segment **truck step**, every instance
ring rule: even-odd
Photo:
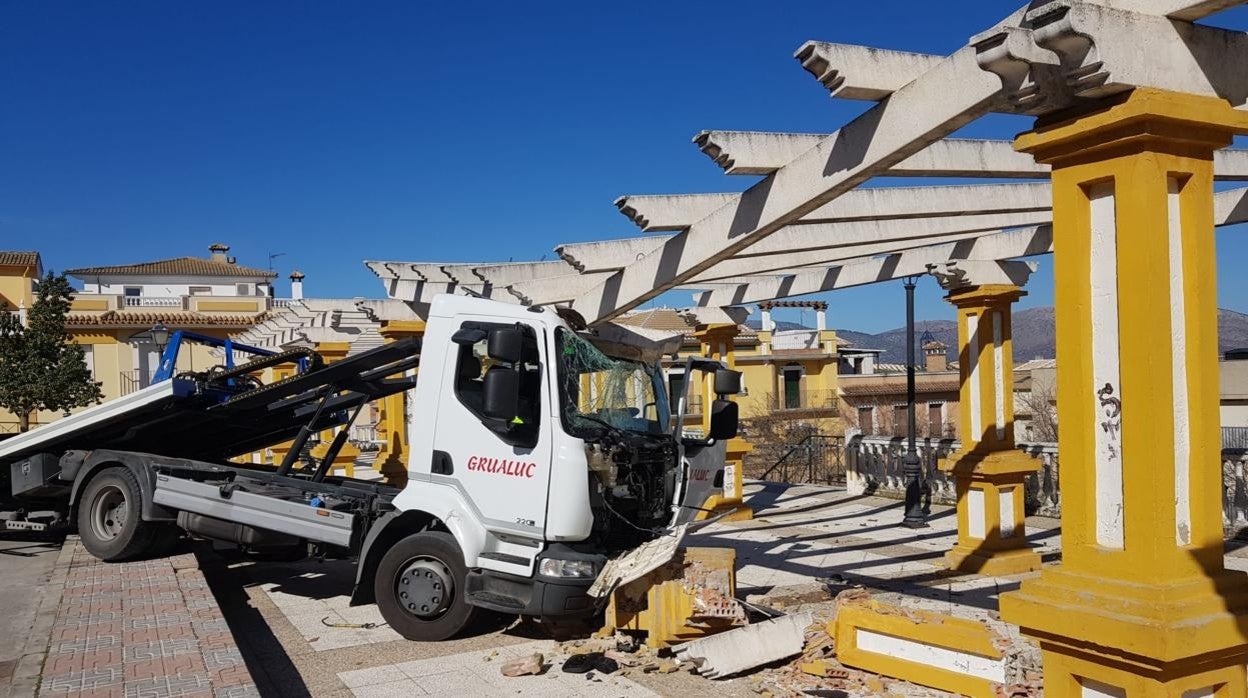
[[[525,604],[518,599],[490,591],[475,591],[467,594],[468,602],[473,605],[501,612],[520,612],[525,608]]]

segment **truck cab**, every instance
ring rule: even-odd
[[[578,333],[559,312],[458,296],[439,296],[431,306],[409,422],[410,454],[408,486],[393,499],[394,512],[375,524],[361,557],[360,581],[373,577],[372,593],[388,622],[404,636],[431,639],[448,636],[462,628],[476,609],[550,617],[592,613],[596,609],[586,591],[609,558],[667,532],[670,527],[693,518],[712,485],[722,486],[724,439],[685,439],[673,417],[657,359],[675,349],[674,342],[654,342],[617,326]],[[736,411],[720,410],[718,437],[735,431]],[[689,472],[700,472],[699,487],[689,487]],[[357,584],[358,600],[369,597]],[[381,540],[384,555],[373,549]]]

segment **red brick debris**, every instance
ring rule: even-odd
[[[241,698],[259,695],[237,645],[192,553],[162,559],[125,563],[106,563],[93,558],[75,538],[65,544],[74,547],[42,674],[38,696],[141,696],[159,698],[182,696],[208,696],[214,698]]]

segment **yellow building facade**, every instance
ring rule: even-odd
[[[124,265],[71,269],[65,273],[82,284],[83,289],[75,294],[65,323],[72,339],[84,347],[86,364],[101,387],[105,402],[150,385],[164,347],[156,344],[150,330],[159,323],[171,331],[186,330],[221,339],[243,331],[264,319],[276,301],[271,296],[272,272],[240,266],[227,255],[228,246],[213,245],[207,258],[187,257]],[[35,282],[42,272],[41,258],[37,252],[0,252],[0,304],[18,313],[33,304]],[[202,344],[186,343],[180,352],[177,371],[202,371],[224,362],[220,352]],[[18,431],[17,417],[0,409],[0,434]],[[32,425],[47,424],[63,415],[43,411],[32,416]]]

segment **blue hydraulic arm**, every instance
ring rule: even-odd
[[[183,342],[187,341],[222,348],[224,352],[226,369],[234,368],[234,352],[241,352],[257,356],[270,356],[279,353],[268,349],[237,343],[229,339],[222,339],[184,330],[177,330],[170,335],[169,341],[162,354],[159,366],[152,379],[153,383],[171,379],[176,369],[177,359]],[[300,373],[306,369],[306,360],[300,360]]]

